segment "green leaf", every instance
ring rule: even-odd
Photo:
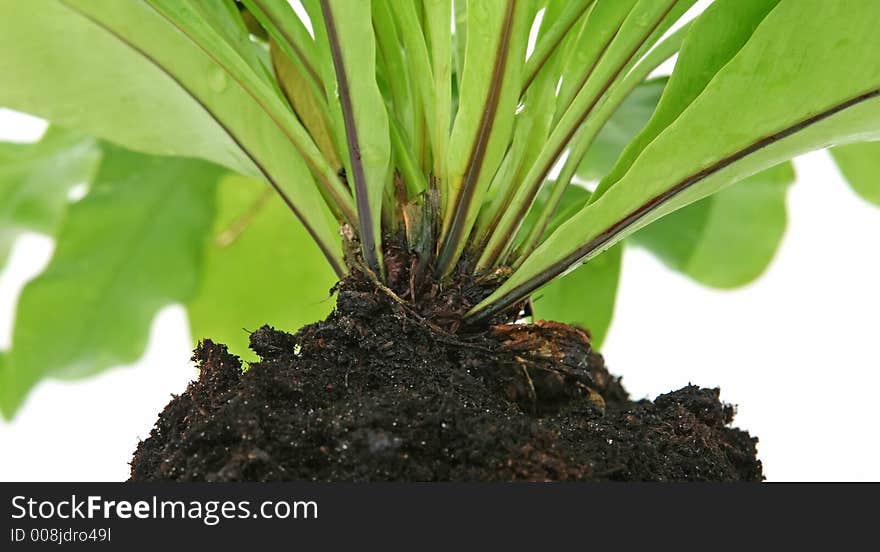
[[[521,107],[515,117],[515,125],[511,143],[500,166],[496,173],[488,191],[489,201],[482,207],[473,235],[479,237],[472,247],[473,252],[482,251],[491,234],[491,230],[495,227],[506,209],[521,180],[524,172],[534,160],[546,140],[551,128],[553,113],[552,107],[557,99],[555,91],[559,78],[559,67],[566,49],[563,45],[540,70],[521,100]]]
[[[453,40],[453,72],[454,78],[453,85],[453,98],[455,106],[457,106],[458,91],[460,91],[467,38],[467,0],[453,0],[453,21],[454,25]]]
[[[388,5],[389,10],[396,24],[395,26],[400,42],[397,47],[402,49],[405,54],[405,68],[413,92],[422,103],[417,109],[425,121],[425,132],[428,138],[426,146],[429,146],[435,135],[436,122],[433,115],[436,99],[430,53],[428,49],[427,36],[423,27],[421,11],[422,7],[418,1],[409,0]],[[394,74],[389,74],[388,79],[407,78]],[[446,27],[450,29],[450,19],[446,17]],[[448,122],[445,131],[449,133]]]
[[[450,133],[452,110],[452,33],[450,22],[453,13],[452,0],[423,0],[426,24],[426,34],[429,42],[433,83],[433,109],[433,131],[432,142],[434,162],[433,173],[436,179],[446,181],[446,162]]]
[[[93,139],[55,127],[50,127],[40,141],[33,144],[0,143],[0,269],[4,264],[10,248],[19,233],[23,231],[32,231],[53,235],[68,205],[68,193],[77,184],[88,184],[101,154]]]
[[[219,183],[217,214],[211,240],[206,243],[204,275],[197,293],[187,304],[193,339],[209,338],[227,344],[233,353],[251,361],[255,357],[248,350],[248,334],[245,329],[253,331],[265,323],[290,332],[322,318],[334,307],[328,291],[335,281],[335,275],[323,260],[321,253],[301,225],[293,224],[282,203],[267,194],[260,182],[237,176],[230,176]]]
[[[362,1],[352,2],[344,0],[321,0],[321,10],[336,77],[336,90],[335,99],[342,111],[348,147],[346,163],[347,174],[354,184],[361,243],[365,260],[370,267],[378,271],[381,266],[381,219],[383,194],[391,176],[391,146],[389,122],[385,104],[376,80],[376,44],[371,18],[371,3]]]
[[[326,109],[326,102],[323,96],[318,97],[314,87],[307,82],[306,76],[292,59],[283,53],[278,47],[276,42],[271,42],[270,47],[270,53],[273,66],[279,85],[290,104],[307,129],[313,140],[331,167],[335,167],[337,171],[343,167],[338,158]]]
[[[528,33],[535,11],[530,2],[486,2],[470,0],[467,5],[467,40],[458,108],[453,124],[446,163],[449,182],[442,233],[443,238],[438,259],[438,272],[445,275],[453,269],[463,251],[493,177],[505,154],[514,128],[515,112],[520,93]]]
[[[197,18],[185,4],[160,0],[117,2],[113,0],[80,0],[20,2],[0,0],[4,17],[0,23],[0,73],[4,81],[0,88],[0,102],[146,153],[200,157],[267,180],[277,189],[308,228],[339,272],[343,271],[336,223],[301,155],[313,147],[315,160],[321,156],[283,100],[208,23]],[[346,192],[331,169],[315,171],[332,190]]]
[[[133,149],[155,154],[182,155],[205,158],[246,173],[255,173],[253,166],[242,151],[208,112],[169,75],[136,50],[58,0],[0,0],[0,105],[37,115],[69,128],[80,129],[92,135],[108,139]],[[197,75],[217,87],[220,77],[201,70]],[[132,2],[119,2],[131,6]]]
[[[17,409],[27,392],[42,378],[81,378],[113,366],[135,361],[145,348],[152,319],[161,306],[188,300],[194,293],[201,275],[202,255],[213,217],[215,184],[224,170],[202,161],[146,156],[108,146],[89,195],[71,206],[58,234],[56,249],[46,271],[26,285],[18,302],[11,349],[0,377],[0,405],[8,416]]]
[[[730,288],[746,284],[758,277],[769,265],[782,240],[787,220],[785,203],[787,189],[794,179],[794,171],[789,162],[751,176],[738,184],[662,218],[631,236],[630,241],[651,250],[668,266],[689,276],[702,284],[722,288]],[[664,79],[650,82],[637,88],[603,129],[579,168],[578,176],[590,180],[602,178],[612,168],[614,161],[650,119],[663,91]]]
[[[635,89],[601,130],[579,166],[576,174],[579,179],[586,181],[600,180],[607,175],[624,149],[649,121],[657,106],[667,81],[666,77],[646,82]]]
[[[292,63],[296,64],[303,77],[313,89],[315,93],[324,96],[322,81],[317,69],[318,62],[315,42],[303,23],[295,13],[287,0],[242,0],[248,10],[261,24],[272,38],[289,57]],[[209,3],[216,0],[203,0]]]
[[[572,47],[566,52],[569,54],[563,62],[562,81],[559,87],[558,100],[555,120],[559,119],[588,79],[624,21],[638,0],[596,0],[586,18],[577,25]]]
[[[514,266],[518,267],[523,254],[527,254],[534,250],[544,236],[553,216],[558,212],[559,204],[565,190],[572,182],[586,155],[598,136],[623,105],[638,88],[640,84],[657,86],[657,82],[645,83],[650,73],[666,60],[676,54],[692,22],[688,22],[663,39],[628,72],[625,77],[613,83],[609,88],[605,97],[600,105],[571,139],[568,155],[552,187],[551,198],[540,217],[532,232],[525,238],[523,246],[514,259]]]
[[[559,202],[559,209],[555,216],[548,225],[548,229],[552,232],[568,218],[581,209],[589,199],[590,193],[586,188],[576,185],[571,185],[566,187]],[[523,221],[522,226],[523,234],[528,234],[539,221],[539,216],[551,198],[551,190],[546,185],[536,197],[534,207],[529,212]],[[518,246],[523,245],[519,242]]]
[[[623,245],[617,245],[570,273],[554,281],[539,292],[534,299],[534,318],[552,320],[580,326],[590,331],[592,338],[591,342],[594,349],[599,349],[604,341],[612,320],[620,275]]]
[[[277,143],[264,143],[265,136],[253,133],[253,125],[245,125],[240,114],[228,110],[226,104],[218,103],[214,113],[229,126],[235,125],[246,149],[256,163],[262,157],[261,172],[264,177],[274,184],[304,223],[314,231],[330,231],[329,235],[316,235],[316,241],[329,249],[335,240],[334,225],[328,216],[323,222],[320,209],[324,204],[308,169],[316,176],[332,207],[345,214],[344,220],[354,223],[356,216],[349,192],[337,174],[337,168],[330,166],[300,121],[281,98],[283,94],[270,82],[266,82],[266,74],[254,70],[247,60],[196,12],[190,3],[179,0],[144,0],[165,19],[164,24],[157,22],[157,29],[180,30],[188,39],[180,47],[194,49],[193,53],[205,54],[232,89],[242,91],[242,108],[252,108],[255,119],[264,121],[269,132],[277,132]],[[102,17],[102,24],[119,31],[131,41],[145,40],[144,47],[157,54],[163,50],[151,35],[141,36],[138,10],[124,9],[114,13],[106,9],[91,12],[93,17]],[[293,146],[292,159],[276,159],[274,147]],[[167,57],[164,66],[170,71],[180,70],[182,66],[176,57]],[[181,75],[193,92],[202,84],[192,80],[189,74]],[[291,166],[299,180],[288,179]],[[316,212],[302,210],[313,207],[319,208]],[[207,95],[207,100],[214,100],[213,95]],[[330,223],[327,228],[321,223]]]
[[[637,136],[626,141],[627,147],[611,172],[603,179],[592,200],[596,200],[626,172],[645,147],[676,119],[705,88],[714,75],[741,49],[760,23],[777,4],[779,0],[719,0],[711,5],[694,21],[683,42],[679,58],[658,105],[646,127]]]
[[[630,238],[631,242],[648,248],[670,267],[683,273],[705,285],[721,288],[730,288],[747,284],[762,274],[772,260],[783,238],[787,220],[785,200],[788,188],[796,176],[790,163],[784,163],[745,179],[733,186],[673,213],[640,230]]]
[[[862,198],[876,205],[880,205],[880,142],[863,142],[837,147],[830,150],[831,154],[844,176],[851,186]]]
[[[576,25],[579,19],[585,18],[585,14],[589,12],[594,0],[549,0],[546,4],[542,22],[536,40],[534,50],[528,60],[524,71],[523,92],[527,89],[551,56],[560,49],[560,45],[564,39]]]
[[[372,2],[372,17],[377,43],[377,78],[381,78],[381,83],[384,87],[384,94],[388,105],[395,167],[400,170],[408,186],[413,190],[419,187],[418,182],[424,180],[422,163],[425,159],[426,150],[425,143],[426,139],[425,120],[421,101],[416,95],[402,40],[392,10],[392,4],[387,2]]]
[[[494,294],[471,312],[483,318],[516,302],[572,266],[590,258],[654,220],[716,192],[730,184],[807,151],[860,140],[880,139],[880,37],[873,24],[880,16],[880,4],[871,1],[827,2],[820,0],[783,0],[761,23],[740,51],[716,73],[700,95],[643,150],[628,170],[608,191],[553,233]],[[796,62],[779,63],[791,57],[797,51]]]
[[[5,265],[10,253],[16,237],[15,233],[11,232],[6,229],[0,228],[0,270]]]
[[[693,4],[694,0],[640,0],[627,16],[592,70],[585,68],[589,76],[555,126],[516,191],[510,203],[510,208],[506,209],[495,228],[478,263],[478,268],[484,270],[504,261],[504,252],[509,249],[510,237],[518,233],[520,224],[549,173],[584,124],[589,124],[591,114],[596,110],[606,92],[636,64],[642,53],[646,52],[677,19]],[[557,98],[557,109],[563,107]]]
[[[0,417],[6,420],[10,420],[14,416],[14,411],[12,407],[7,405],[4,400],[0,400]],[[4,351],[0,351],[0,380],[1,382],[6,370],[6,354]],[[4,392],[0,389],[0,396]]]
[[[267,82],[271,82],[271,74],[265,53],[258,44],[250,39],[250,32],[234,0],[178,0],[182,2],[188,2],[193,9],[197,10],[201,18],[210,25],[225,41],[251,68],[258,75],[263,77]]]

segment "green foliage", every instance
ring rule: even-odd
[[[198,99],[181,88],[176,81],[148,58],[70,7],[55,0],[0,0],[0,72],[3,76],[3,84],[0,88],[0,105],[43,117],[57,124],[109,140],[132,149],[154,154],[181,155],[204,158],[248,174],[257,174],[256,170],[233,140],[200,104]],[[192,75],[208,86],[219,87],[223,77],[205,67]],[[176,55],[183,57],[186,48],[176,48]]]
[[[27,284],[18,301],[11,349],[0,377],[0,406],[6,415],[13,413],[28,390],[42,377],[77,378],[91,375],[113,365],[133,362],[143,353],[153,315],[164,305],[188,300],[196,290],[202,267],[202,253],[213,215],[215,184],[223,171],[210,164],[183,159],[152,158],[108,146],[104,148],[103,160],[88,195],[70,208],[58,232],[56,249],[46,271]]]
[[[69,191],[77,184],[88,184],[99,157],[99,151],[93,139],[57,128],[50,128],[37,144],[0,143],[0,270],[3,265],[14,240],[22,231],[32,231],[54,236],[58,224],[67,208]]]
[[[723,189],[730,184],[802,152],[833,144],[880,136],[880,60],[872,53],[880,47],[880,36],[874,30],[871,17],[854,17],[852,3],[864,10],[880,11],[880,6],[870,2],[828,3],[817,0],[782,1],[761,23],[743,47],[712,78],[706,87],[663,132],[647,145],[625,173],[592,203],[564,224],[540,246],[500,288],[472,312],[484,317],[518,301],[574,265],[594,256],[653,220]],[[792,51],[798,52],[799,63],[787,70],[774,62]]]
[[[790,164],[786,163],[747,178],[738,184],[673,213],[637,232],[629,241],[648,248],[670,267],[705,285],[721,288],[730,288],[747,284],[762,274],[774,257],[784,234],[787,219],[785,203],[786,193],[795,176]]]
[[[40,377],[81,377],[139,356],[155,311],[168,303],[186,304],[194,336],[223,340],[244,355],[248,330],[265,323],[291,328],[324,315],[332,304],[326,293],[335,278],[365,266],[383,279],[383,240],[390,236],[420,236],[412,251],[442,284],[459,271],[502,277],[499,289],[465,316],[476,322],[534,298],[534,315],[588,326],[601,343],[612,316],[624,239],[648,248],[671,267],[709,286],[728,287],[752,281],[771,261],[785,227],[785,194],[794,176],[788,160],[802,152],[828,147],[854,189],[869,201],[880,204],[877,143],[848,143],[880,139],[880,4],[873,0],[716,0],[692,22],[682,21],[695,0],[302,0],[309,22],[301,21],[287,0],[0,0],[0,105],[42,116],[56,125],[38,145],[0,145],[0,264],[18,234],[30,230],[57,236],[57,249],[46,272],[27,285],[18,306],[12,348],[0,358],[0,407],[8,416]],[[678,52],[678,61],[669,79],[648,79],[659,64]],[[92,185],[84,199],[71,206],[67,194],[82,181]],[[537,37],[531,57],[526,54],[530,31]],[[590,193],[578,181],[599,181]]]
[[[510,208],[504,210],[489,240],[478,264],[481,269],[487,269],[504,260],[509,236],[518,232],[524,217],[547,176],[573,138],[599,104],[604,94],[612,87],[615,80],[634,66],[638,59],[638,54],[646,52],[651,44],[692,4],[694,0],[679,0],[643,1],[635,3],[597,62],[590,70],[588,77],[561,116],[516,191],[510,203]]]
[[[229,347],[230,351],[246,359],[254,358],[248,349],[248,333],[267,323],[277,328],[294,329],[321,319],[330,311],[334,304],[329,292],[335,280],[335,275],[301,224],[291,224],[289,214],[284,205],[277,201],[261,182],[237,176],[229,176],[220,182],[217,199],[217,212],[210,238],[205,245],[203,275],[196,294],[186,303],[193,339],[210,338]]]
[[[783,237],[787,218],[785,203],[787,189],[794,179],[794,172],[790,163],[785,163],[750,177],[738,184],[668,215],[634,234],[628,241],[648,249],[658,256],[668,266],[705,285],[721,288],[730,288],[747,284],[762,274],[773,258]],[[664,90],[665,78],[648,82],[636,89],[602,131],[580,166],[578,176],[585,180],[598,180],[610,172],[615,161],[649,121]]]
[[[844,176],[856,192],[867,201],[880,206],[880,142],[863,142],[837,147],[830,150],[833,157]]]
[[[577,325],[590,330],[593,348],[599,349],[604,341],[612,320],[620,274],[623,249],[623,245],[618,245],[597,256],[594,260],[555,280],[534,296],[534,318],[552,320]]]
[[[624,149],[645,126],[655,111],[666,86],[667,79],[662,78],[647,82],[635,89],[616,113],[604,126],[581,162],[576,173],[577,177],[583,181],[601,181],[611,170]]]
[[[755,0],[733,1],[727,0],[714,3],[696,22],[683,43],[674,73],[670,78],[660,103],[647,126],[639,135],[630,141],[611,172],[604,179],[593,200],[597,199],[626,173],[640,153],[667,127],[678,118],[687,106],[700,94],[715,75],[743,46],[751,36],[757,26],[778,2],[774,0]]]
[[[493,177],[501,162],[513,132],[515,111],[521,87],[525,57],[527,32],[534,15],[529,2],[469,2],[467,14],[468,41],[465,53],[458,108],[452,129],[447,160],[448,192],[443,223],[444,238],[439,255],[440,273],[445,276],[454,268],[461,254]]]
[[[218,32],[184,3],[163,1],[70,0],[64,3],[48,0],[25,4],[14,0],[2,0],[0,7],[7,16],[0,25],[0,68],[13,85],[1,87],[0,104],[24,110],[144,152],[202,157],[250,175],[263,176],[276,187],[309,228],[332,262],[341,266],[340,253],[328,209],[303,157],[316,162],[322,158],[298,121],[267,82]],[[317,165],[314,170],[330,187],[336,177],[330,169]],[[14,55],[20,51],[35,52],[26,56]]]
[[[384,106],[384,101],[376,81],[375,55],[376,49],[371,20],[371,5],[366,2],[347,2],[343,0],[322,0],[321,6],[336,79],[337,99],[342,113],[349,151],[345,163],[353,185],[358,206],[360,234],[365,260],[372,269],[378,271],[381,265],[382,199],[391,176],[390,158],[391,152],[388,116]]]

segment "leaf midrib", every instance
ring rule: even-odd
[[[380,272],[376,238],[373,228],[374,224],[365,172],[361,156],[361,151],[357,127],[345,63],[332,9],[326,0],[320,0],[326,30],[338,86],[338,95],[348,140],[350,162],[356,191],[355,195],[362,247],[367,264],[373,271]]]

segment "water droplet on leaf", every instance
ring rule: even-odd
[[[227,86],[228,82],[226,74],[222,70],[218,69],[212,73],[209,79],[209,85],[212,90],[219,93],[223,91]]]

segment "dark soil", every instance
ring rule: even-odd
[[[338,288],[337,310],[324,321],[305,327],[294,336],[265,326],[251,335],[251,347],[263,360],[245,367],[222,346],[205,339],[194,353],[202,375],[164,409],[149,438],[139,444],[132,463],[132,480],[232,481],[236,480],[401,481],[484,480],[759,481],[763,479],[752,436],[730,426],[735,409],[719,402],[719,390],[689,386],[648,401],[631,402],[618,377],[610,376],[600,355],[591,351],[587,332],[557,323],[505,324],[459,332],[455,314],[486,293],[474,282],[455,291],[455,302],[436,290],[416,308],[362,277],[349,279]],[[399,295],[416,295],[416,287],[410,286]]]

